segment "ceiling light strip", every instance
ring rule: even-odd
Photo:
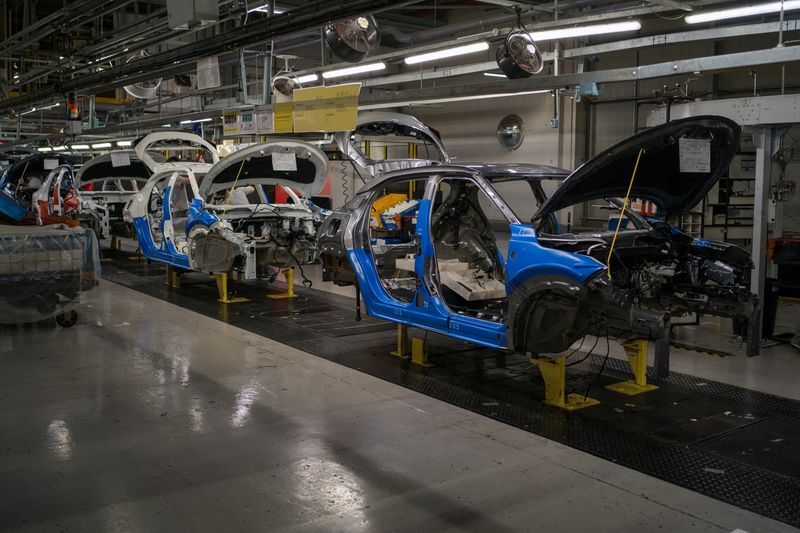
[[[385,63],[381,62],[372,63],[328,71],[322,73],[322,78],[329,79],[348,76],[370,72],[384,70],[386,67]]]
[[[685,21],[690,24],[694,24],[722,20],[774,13],[780,13],[782,2],[771,2],[760,4],[702,13],[695,13],[685,17]],[[800,0],[791,0],[783,2],[783,10],[786,11],[800,9]]]
[[[637,31],[641,29],[641,22],[634,20],[616,23],[600,24],[570,27],[536,32],[531,32],[530,34],[534,41],[539,42],[551,40],[564,39],[587,36],[602,35],[614,33]]]
[[[410,65],[464,55],[488,50],[489,46],[488,42],[484,41],[464,45],[407,57],[403,60],[406,64]]]

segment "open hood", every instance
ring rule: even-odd
[[[110,152],[94,158],[85,163],[79,170],[76,176],[77,184],[82,185],[98,179],[119,178],[139,178],[145,180],[149,179],[155,169],[149,166],[138,158],[134,150],[120,150],[118,151]],[[149,157],[158,164],[165,162],[166,158],[162,155],[157,153],[150,153]],[[123,155],[122,162],[126,161],[125,154],[130,164],[122,164],[114,165],[114,159],[120,160],[119,155]]]
[[[299,191],[304,198],[318,194],[324,186],[328,176],[329,161],[326,155],[318,148],[310,144],[299,141],[282,140],[269,142],[248,147],[232,154],[213,166],[206,174],[199,187],[199,193],[202,198],[207,199],[216,192],[233,186],[258,185],[285,185]]]
[[[739,147],[740,126],[729,119],[717,116],[699,116],[669,122],[630,137],[602,152],[570,174],[543,205],[534,218],[539,220],[556,211],[579,203],[600,198],[625,197],[640,148],[644,149],[629,197],[652,201],[657,206],[659,218],[690,209],[698,204],[728,168]]]
[[[158,150],[168,150],[172,147],[175,150],[190,148],[194,148],[208,152],[211,158],[210,164],[217,164],[220,159],[216,147],[198,135],[181,132],[155,132],[147,135],[138,141],[135,147],[135,153],[139,160],[148,166],[154,172],[169,170],[176,166],[181,167],[191,166],[192,162],[184,161],[170,162],[168,158],[166,162],[160,162],[155,159],[153,151]]]
[[[415,117],[406,114],[389,112],[367,111],[358,114],[355,130],[346,132],[337,132],[334,136],[339,150],[346,155],[373,177],[395,170],[414,168],[439,163],[444,164],[449,163],[450,159],[440,138],[439,134]],[[421,154],[419,158],[376,160],[363,153],[355,138],[356,135],[368,137],[387,137],[387,142],[392,142],[391,136],[398,136],[416,139],[433,148],[437,154],[437,159],[426,159]]]
[[[40,154],[38,153],[19,160],[9,166],[3,175],[2,182],[16,184],[21,177],[37,176],[42,178],[49,174],[52,169],[46,168],[45,160],[54,161],[58,161],[52,166],[63,165],[75,165],[77,161],[75,158],[64,154]]]

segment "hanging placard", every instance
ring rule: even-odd
[[[111,152],[110,155],[111,159],[112,167],[117,167],[130,166],[130,154],[126,152]]]
[[[711,171],[711,141],[704,139],[679,138],[679,171],[682,173],[707,173]]]
[[[197,84],[199,90],[218,87],[221,85],[221,80],[218,59],[217,55],[197,60]]]

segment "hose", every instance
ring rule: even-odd
[[[345,201],[345,204],[349,199],[349,184],[347,178],[347,163],[343,158],[340,162],[340,167],[341,173],[340,177],[342,184],[342,189]]]

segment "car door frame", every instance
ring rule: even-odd
[[[506,348],[506,320],[498,322],[456,313],[450,309],[439,294],[440,279],[430,224],[433,214],[433,199],[443,181],[449,179],[465,179],[473,182],[500,211],[506,218],[510,232],[512,226],[522,224],[517,216],[488,182],[479,173],[466,170],[462,172],[451,172],[437,176],[428,184],[425,195],[429,202],[429,212],[426,222],[427,226],[425,237],[429,245],[431,260],[424,265],[423,278],[430,291],[437,293],[437,297],[431,299],[438,315],[447,315],[447,335],[459,339],[494,348]],[[509,258],[502,256],[498,250],[505,272]]]

